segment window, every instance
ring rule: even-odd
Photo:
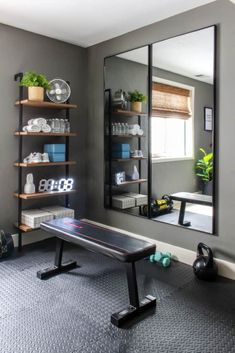
[[[176,83],[166,83],[153,82],[152,101],[152,157],[157,161],[184,159],[193,158],[193,114],[192,110],[193,104],[193,88],[191,87],[183,88]]]

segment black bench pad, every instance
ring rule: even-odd
[[[190,203],[203,205],[212,206],[212,196],[201,194],[185,192],[180,192],[170,195],[170,199],[175,200]]]
[[[41,223],[41,228],[46,231],[55,235],[59,238],[64,240],[84,247],[88,249],[117,259],[123,262],[134,262],[139,260],[154,253],[156,248],[154,244],[134,237],[99,226],[91,224],[87,222],[70,218],[63,218],[61,219],[57,219],[47,222]]]

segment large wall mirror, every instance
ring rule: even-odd
[[[197,230],[213,234],[214,230],[213,206],[214,202],[214,154],[215,76],[215,26],[182,35],[105,59],[105,206],[122,212],[126,212],[142,217],[147,217],[154,221],[166,223],[185,228]]]

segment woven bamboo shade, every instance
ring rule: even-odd
[[[186,119],[190,118],[192,114],[191,109],[191,92],[190,90],[165,84],[153,82],[152,99],[152,116],[155,116],[169,118],[173,117],[174,118]]]

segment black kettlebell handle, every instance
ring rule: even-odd
[[[206,244],[202,243],[199,243],[197,249],[197,256],[203,256],[204,254],[203,255],[203,250],[205,250],[207,252],[208,256],[207,263],[206,261],[206,266],[213,266],[213,254],[211,248],[209,248]]]

